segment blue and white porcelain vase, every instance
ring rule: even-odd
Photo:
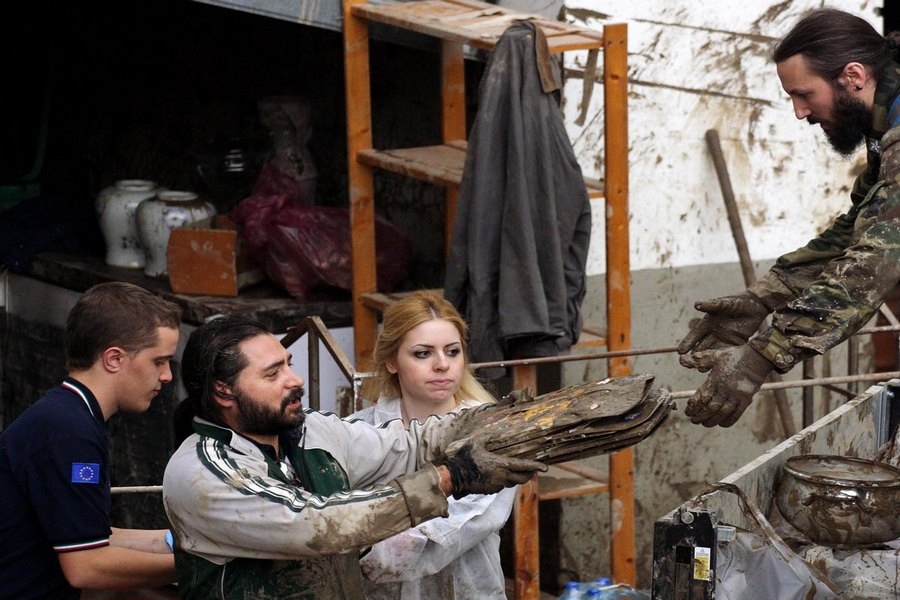
[[[99,226],[104,238],[106,250],[105,261],[107,265],[136,269],[143,268],[146,263],[145,253],[137,232],[136,213],[139,204],[145,200],[154,197],[159,190],[156,183],[152,181],[136,179],[119,180],[112,186],[105,188],[98,194],[95,205]]]
[[[200,199],[196,193],[185,191],[161,191],[153,197],[141,203],[137,211],[137,223],[139,236],[146,253],[147,260],[144,270],[145,275],[152,277],[160,277],[168,274],[167,247],[171,231],[176,228],[186,226],[210,218],[216,214],[216,209],[211,203]]]

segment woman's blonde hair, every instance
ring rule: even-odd
[[[424,322],[438,319],[447,321],[453,324],[459,332],[464,362],[464,370],[461,382],[454,398],[457,405],[464,399],[472,399],[481,402],[494,402],[494,398],[475,377],[469,363],[467,344],[468,326],[454,306],[440,295],[434,292],[423,290],[414,293],[392,304],[384,311],[382,328],[377,338],[373,354],[373,377],[364,382],[364,396],[375,402],[379,396],[400,397],[401,391],[398,374],[389,372],[387,366],[388,362],[395,361],[403,338],[412,329]]]

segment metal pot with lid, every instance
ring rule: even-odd
[[[900,469],[887,464],[865,459],[830,455],[802,455],[789,458],[784,464],[776,500],[779,509],[786,520],[816,543],[827,545],[866,545],[883,543],[900,537]]]

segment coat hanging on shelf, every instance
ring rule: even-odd
[[[558,101],[559,81],[558,66],[551,59],[544,34],[533,23],[522,21],[509,26],[491,53],[480,85],[478,110],[469,140],[451,241],[444,289],[446,298],[458,308],[470,325],[470,352],[473,362],[557,355],[576,343],[582,324],[581,306],[585,292],[585,271],[591,227],[591,211],[583,176],[567,134]],[[499,376],[502,372],[494,371],[486,376]]]

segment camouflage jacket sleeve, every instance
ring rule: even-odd
[[[851,210],[837,218],[831,227],[804,247],[779,258],[771,272],[779,282],[796,293],[796,297],[775,310],[771,327],[750,339],[750,345],[769,359],[780,372],[786,372],[798,362],[835,346],[866,324],[881,304],[884,298],[900,281],[900,128],[893,128],[881,139],[881,163],[876,182],[868,170],[857,179],[851,197],[853,204]]]

